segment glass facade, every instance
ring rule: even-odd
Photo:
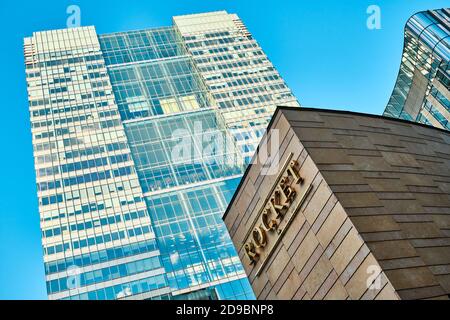
[[[225,120],[227,128],[236,140],[241,152],[248,163],[252,156],[266,128],[277,105],[288,106],[300,106],[297,100],[256,41],[236,14],[229,14],[224,11],[173,17],[174,26],[183,39],[183,44],[186,50],[192,57],[209,90],[217,102],[218,107]]]
[[[450,130],[450,71],[449,67],[450,51],[450,9],[442,9],[417,13],[408,20],[405,29],[404,49],[398,77],[392,95],[384,112],[385,116],[399,118],[422,123],[445,129]]]
[[[222,219],[222,215],[241,178],[245,164],[250,158],[268,122],[276,104],[299,105],[288,88],[235,14],[213,13],[174,17],[174,26],[154,29],[98,35],[93,27],[86,27],[38,32],[24,40],[24,50],[44,256],[48,295],[50,299],[254,299],[254,295]]]

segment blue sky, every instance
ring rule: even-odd
[[[0,29],[2,44],[0,55],[2,66],[0,81],[3,114],[0,129],[2,152],[0,159],[1,176],[0,197],[0,299],[46,299],[45,286],[34,175],[23,58],[22,39],[36,31],[65,28],[67,18],[66,9],[68,5],[75,4],[81,8],[81,25],[95,25],[98,33],[104,33],[170,25],[172,16],[218,10],[224,10],[238,14],[304,106],[310,106],[381,114],[391,93],[397,75],[403,44],[403,28],[407,19],[415,12],[433,8],[450,7],[450,0],[353,0],[269,1],[259,0],[223,1],[191,0],[137,1],[58,1],[0,1]],[[366,26],[366,8],[373,3],[381,8],[381,30],[369,30]]]

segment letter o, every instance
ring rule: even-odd
[[[252,236],[256,247],[260,248],[261,247],[265,247],[267,243],[267,239],[265,231],[260,227],[255,227],[252,232]]]
[[[262,214],[261,218],[261,222],[264,229],[264,230],[268,231],[275,230],[277,226],[277,224],[276,220],[270,219],[269,213],[266,209]]]

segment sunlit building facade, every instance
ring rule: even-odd
[[[277,105],[292,106],[299,106],[299,103],[256,41],[236,14],[228,14],[224,11],[211,13],[174,17],[174,25],[183,39],[186,49],[193,59],[209,90],[217,102],[220,112],[224,118],[227,128],[235,138],[240,149],[248,162],[253,154],[275,110]]]
[[[449,67],[450,53],[450,9],[442,9],[417,13],[410,18],[406,24],[403,54],[398,77],[391,97],[383,115],[422,123],[445,129],[450,131],[450,71]]]
[[[98,35],[93,26],[38,32],[24,40],[24,49],[45,268],[48,295],[50,299],[254,299],[254,295],[222,219],[223,214],[242,176],[243,170],[254,150],[277,104],[299,106],[289,89],[237,16],[222,11],[203,14],[175,17],[173,26],[154,29]]]

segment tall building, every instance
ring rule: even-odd
[[[445,129],[450,130],[450,69],[449,65],[450,55],[450,9],[445,9],[436,10],[417,13],[410,18],[406,25],[404,35],[404,46],[399,73],[392,95],[384,112],[385,116],[414,121]]]
[[[264,148],[265,144],[280,144],[274,153],[269,155],[265,163],[253,163],[248,167],[224,216],[225,221],[256,295],[258,299],[337,299],[341,300],[374,299],[450,299],[450,132],[419,123],[359,113],[318,109],[278,107],[267,131],[267,139],[263,139],[257,153],[272,148]],[[272,174],[266,174],[265,167],[273,167]]]
[[[290,90],[237,15],[224,12],[215,12],[203,14],[174,17],[174,24],[184,40],[187,51],[193,58],[209,90],[217,102],[227,128],[235,138],[247,162],[249,162],[274,112],[277,105],[294,106],[300,106]]]
[[[173,26],[154,29],[98,35],[93,26],[38,32],[24,39],[24,50],[46,278],[49,299],[253,299],[254,295],[222,219],[222,215],[242,176],[244,165],[252,155],[277,104],[299,106],[297,101],[256,42],[236,15],[220,12],[174,17]]]

